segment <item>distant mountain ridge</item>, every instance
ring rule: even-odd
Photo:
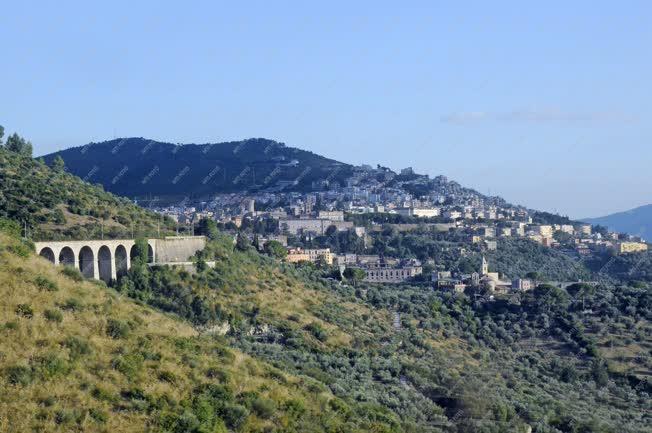
[[[611,230],[649,238],[652,233],[652,204],[648,204],[627,211],[615,213],[606,216],[594,218],[584,218],[583,221],[593,224],[597,224],[608,227]]]
[[[43,156],[49,166],[57,155],[63,157],[68,171],[89,182],[102,184],[108,191],[131,198],[149,195],[172,196],[186,196],[190,190],[194,198],[218,193],[226,193],[278,188],[288,191],[309,191],[313,182],[318,181],[340,182],[351,175],[353,166],[271,140],[260,138],[220,143],[178,145],[141,138],[116,139],[63,150]]]

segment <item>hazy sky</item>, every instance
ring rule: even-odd
[[[271,138],[347,162],[381,164],[397,169],[408,166],[432,175],[443,174],[486,193],[501,195],[511,202],[579,217],[596,216],[652,202],[652,1],[605,1],[489,2],[313,2],[105,2],[62,2],[11,2],[3,5],[0,37],[3,63],[0,69],[0,122],[8,132],[17,131],[33,141],[36,154],[120,136],[141,136],[165,141],[203,143],[254,137]]]

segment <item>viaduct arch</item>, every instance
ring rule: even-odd
[[[120,239],[116,240],[59,241],[35,242],[36,253],[56,265],[70,266],[80,270],[83,275],[88,278],[100,279],[106,282],[114,280],[123,275],[129,270],[136,252],[134,239]],[[186,236],[184,237],[169,237],[157,239],[147,239],[148,249],[148,264],[163,264],[187,261],[195,252],[204,248],[206,241],[205,236]]]

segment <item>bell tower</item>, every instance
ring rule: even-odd
[[[484,255],[482,257],[482,264],[481,275],[483,275],[483,276],[488,274],[488,263]]]

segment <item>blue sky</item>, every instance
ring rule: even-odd
[[[534,6],[514,1],[478,2],[380,2],[216,2],[110,2],[61,2],[15,2],[4,5],[0,37],[2,50],[0,124],[31,139],[38,154],[119,136],[141,136],[164,141],[198,143],[257,137],[271,138],[350,163],[379,163],[397,169],[408,166],[433,175],[444,174],[482,192],[501,195],[511,202],[579,217],[600,215],[652,202],[652,139],[652,55],[652,3],[641,1],[611,2],[602,1],[546,2]]]

